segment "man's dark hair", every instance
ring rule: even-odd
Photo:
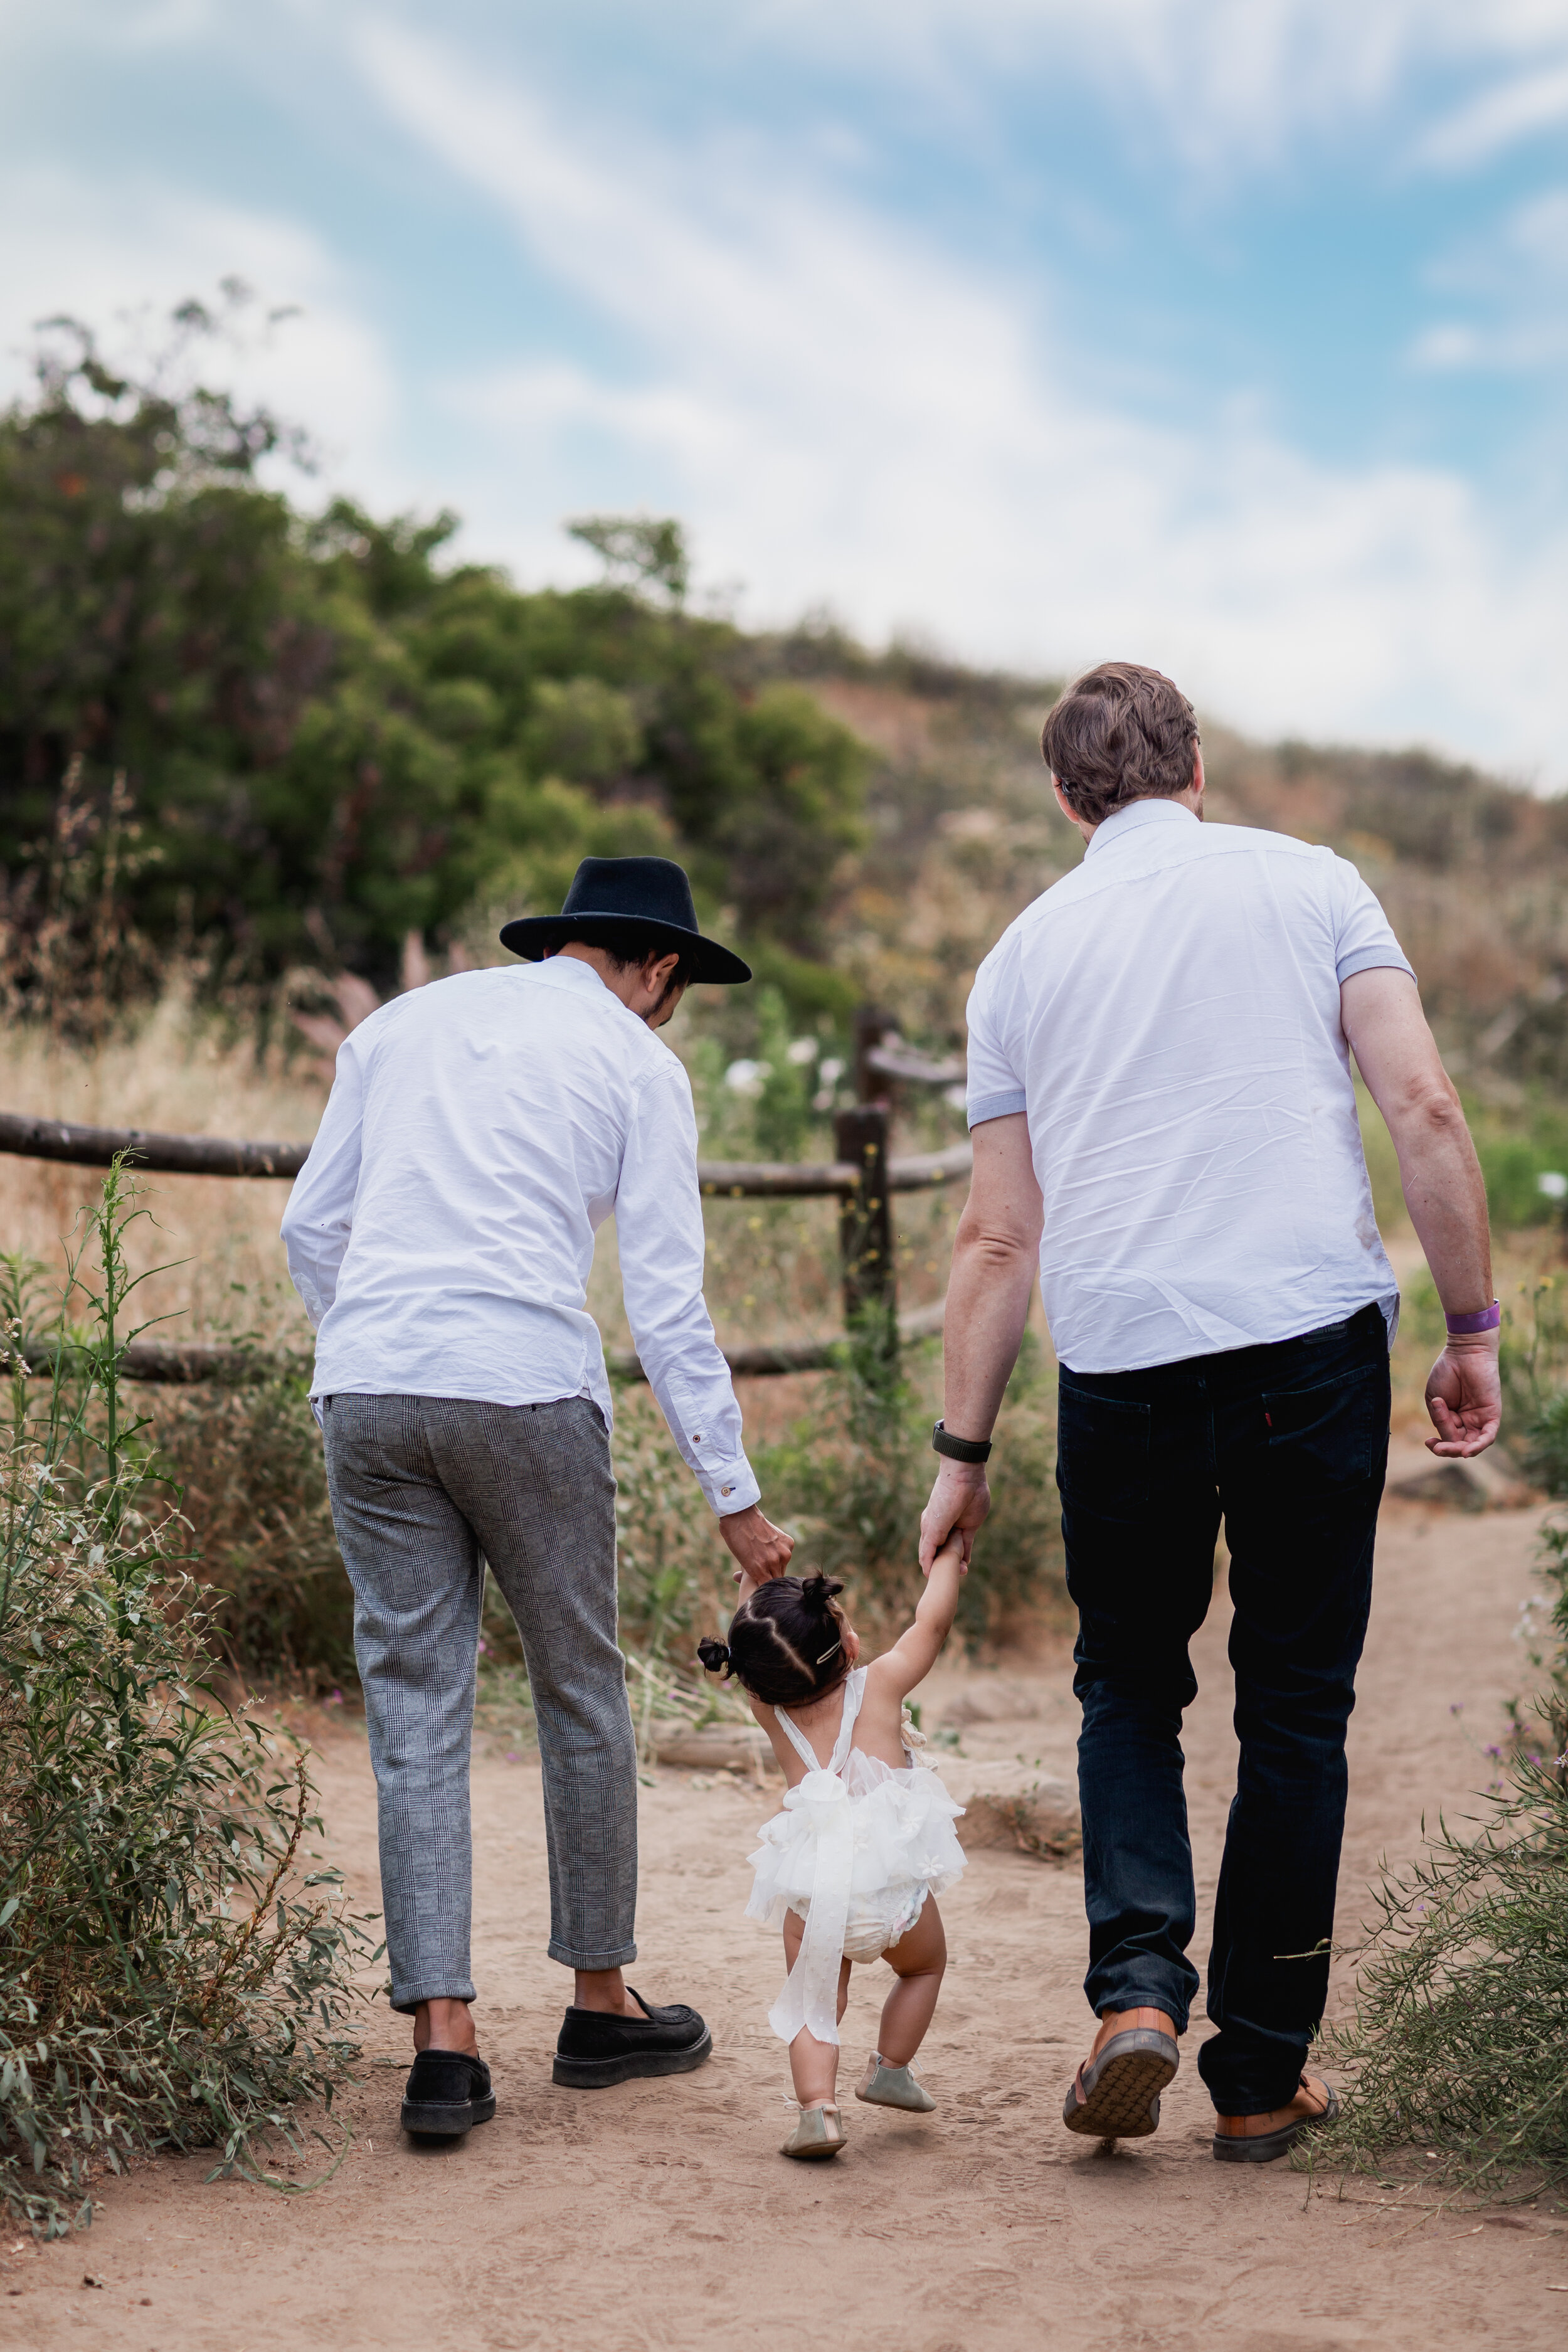
[[[699,1658],[706,1670],[731,1674],[752,1696],[765,1705],[794,1706],[830,1693],[850,1670],[841,1637],[845,1621],[836,1600],[843,1586],[818,1572],[803,1580],[788,1576],[773,1579],[757,1589],[736,1612],[731,1623],[728,1644],[706,1638],[699,1643]]]
[[[1041,748],[1047,764],[1075,814],[1096,825],[1117,810],[1140,799],[1175,795],[1193,784],[1194,751],[1200,739],[1193,707],[1168,677],[1153,669],[1129,663],[1102,663],[1069,684],[1047,715],[1042,730]]]
[[[563,945],[575,944],[592,946],[602,951],[618,974],[640,967],[650,959],[671,951],[672,942],[651,935],[634,921],[623,927],[596,929],[595,938],[562,941]],[[679,959],[668,982],[665,993],[689,984],[694,968],[694,958],[680,950]]]

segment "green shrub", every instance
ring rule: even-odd
[[[1509,1230],[1545,1224],[1562,1213],[1562,1199],[1542,1192],[1540,1177],[1563,1172],[1563,1153],[1522,1137],[1491,1137],[1482,1132],[1477,1139],[1478,1152],[1486,1186],[1489,1212],[1493,1227]]]
[[[1324,2054],[1346,2071],[1341,2121],[1315,2138],[1302,2160],[1378,2171],[1395,2150],[1419,2146],[1424,2168],[1435,2154],[1444,2186],[1489,2194],[1568,2184],[1568,1524],[1547,1528],[1541,1550],[1545,1606],[1525,1616],[1527,1654],[1545,1682],[1532,1706],[1515,1706],[1512,1752],[1490,1751],[1500,1770],[1473,1836],[1441,1822],[1420,1864],[1378,1890],[1378,1919],[1361,1958],[1357,2013],[1323,2037]],[[1560,1432],[1562,1397],[1552,1398],[1545,1411]]]
[[[153,1425],[159,1470],[171,1483],[198,1552],[206,1634],[238,1675],[310,1695],[353,1679],[353,1595],[332,1528],[321,1442],[303,1376],[288,1376],[242,1387],[164,1391],[153,1409]]]
[[[173,1517],[152,1496],[144,1425],[126,1415],[118,1377],[131,1291],[122,1248],[136,1193],[116,1167],[90,1223],[97,1266],[71,1260],[65,1290],[89,1297],[88,1330],[58,1338],[56,1375],[42,1403],[16,1349],[34,1300],[31,1269],[9,1262],[5,1309],[10,1411],[0,1470],[0,2200],[45,2236],[91,2219],[91,2179],[135,2149],[214,2147],[218,2173],[261,2178],[268,2137],[300,2147],[303,2110],[330,2103],[355,2053],[353,1973],[369,1949],[359,1923],[344,1916],[335,1871],[301,1872],[304,1841],[318,1828],[303,1753],[248,1714],[229,1712],[205,1685],[209,1624]]]
[[[800,1558],[844,1580],[868,1631],[880,1635],[910,1616],[921,1586],[918,1564],[919,1519],[937,1465],[931,1448],[935,1347],[904,1350],[895,1371],[864,1341],[825,1377],[816,1407],[783,1444],[760,1450],[757,1465],[772,1511],[802,1532]],[[991,1472],[993,1510],[976,1539],[970,1570],[961,1588],[957,1629],[970,1648],[1003,1636],[1019,1612],[1058,1601],[1064,1591],[1054,1469],[1055,1381],[1043,1369],[1039,1346],[1028,1334],[999,1417]]]
[[[1500,1357],[1507,1418],[1511,1442],[1527,1475],[1555,1499],[1568,1495],[1568,1390],[1561,1384],[1568,1369],[1568,1289],[1562,1276],[1543,1277],[1528,1294],[1523,1289],[1505,1306]]]

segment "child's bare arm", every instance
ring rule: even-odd
[[[962,1538],[955,1532],[941,1549],[932,1562],[912,1624],[891,1649],[875,1661],[869,1671],[882,1689],[900,1700],[928,1675],[941,1653],[955,1616],[962,1576],[966,1572]]]

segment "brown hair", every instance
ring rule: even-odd
[[[699,1657],[706,1671],[733,1675],[752,1696],[765,1705],[793,1706],[826,1695],[843,1680],[850,1665],[841,1640],[845,1620],[836,1600],[843,1586],[818,1572],[803,1580],[784,1575],[761,1585],[740,1608],[731,1622],[727,1643],[706,1638],[699,1643]]]
[[[1046,718],[1040,740],[1044,760],[1076,815],[1096,824],[1137,799],[1176,795],[1193,783],[1194,751],[1200,740],[1193,706],[1168,677],[1158,671],[1131,663],[1110,662],[1086,672],[1068,686]]]

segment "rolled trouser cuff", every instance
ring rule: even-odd
[[[465,1977],[460,1979],[432,1979],[426,1983],[416,1982],[412,1989],[393,1987],[390,2005],[395,2013],[411,2014],[420,2003],[432,2000],[446,1999],[471,2003],[478,1998],[472,1978]]]
[[[625,1966],[637,1959],[637,1948],[634,1940],[603,1952],[581,1952],[552,1937],[547,1946],[547,1957],[562,1965],[583,1972],[599,1972]]]
[[[1177,2035],[1184,2034],[1188,2027],[1190,2014],[1188,2005],[1181,2000],[1173,2000],[1168,1993],[1134,1989],[1125,1990],[1119,1989],[1111,1994],[1099,1993],[1092,2002],[1097,2018],[1110,2012],[1122,2013],[1142,2009],[1152,2009],[1171,2017]]]

